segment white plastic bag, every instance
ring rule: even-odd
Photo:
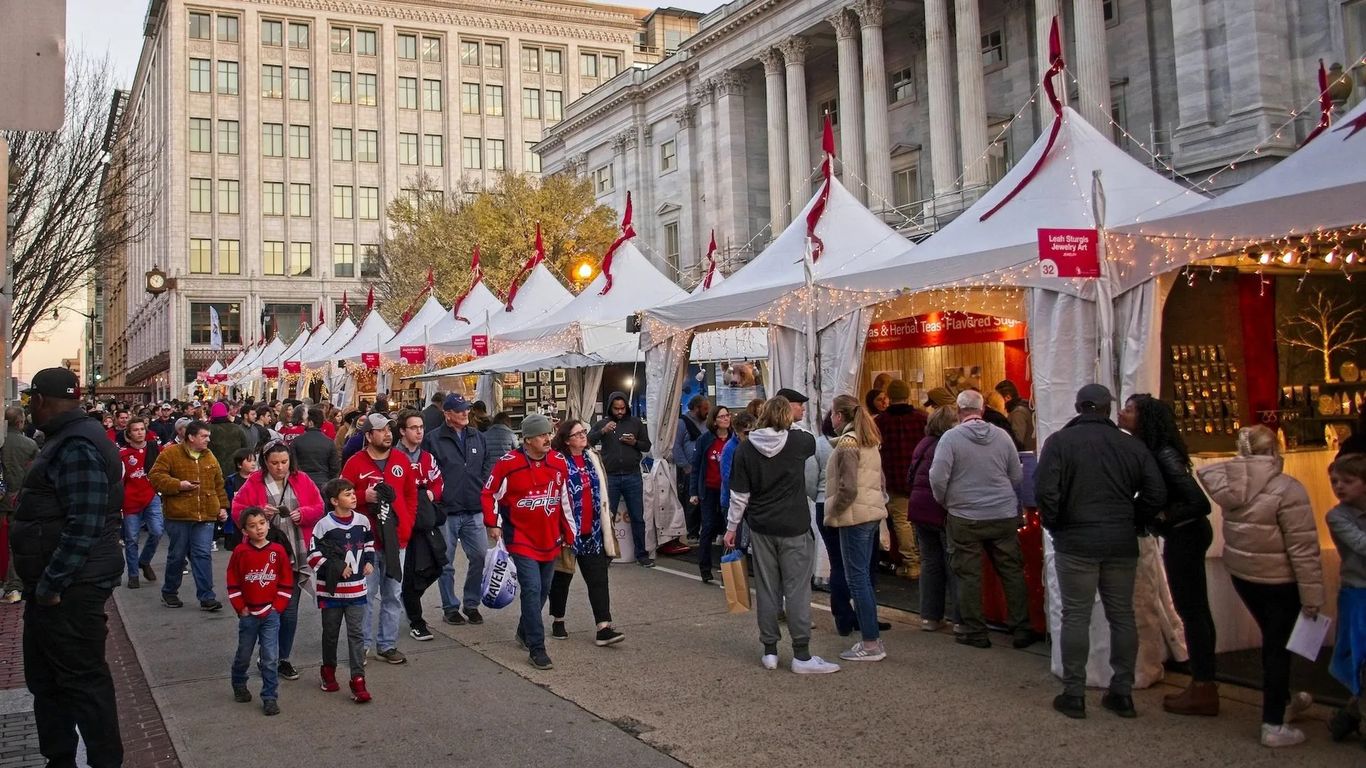
[[[491,609],[501,609],[511,604],[517,598],[519,587],[516,568],[501,539],[487,552],[483,576],[481,604]]]

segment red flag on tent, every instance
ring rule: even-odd
[[[708,262],[708,267],[707,272],[703,281],[703,291],[710,289],[716,271],[717,265],[715,258],[716,246],[714,228],[711,232],[710,243],[706,257]]]
[[[373,285],[371,285],[368,290],[366,308],[367,314],[374,309],[374,292]]]
[[[309,328],[308,315],[306,311],[301,309],[300,314],[300,327],[303,332],[308,332]]]
[[[813,263],[819,259],[824,249],[824,243],[815,233],[815,228],[823,214],[828,202],[833,176],[833,162],[835,149],[831,116],[827,112],[824,117],[822,148],[825,156],[822,166],[822,172],[824,179],[820,193],[807,215],[807,235],[812,243],[812,259]]]
[[[1323,59],[1319,59],[1317,80],[1319,87],[1320,118],[1316,126],[1306,137],[1300,147],[1306,145],[1329,127],[1333,105],[1328,89],[1328,81]]]
[[[524,277],[528,276],[534,268],[544,260],[544,246],[539,221],[535,230],[534,252],[515,277],[509,287],[507,300],[505,306],[505,311],[512,312],[514,306],[513,302]]]
[[[325,313],[324,308],[320,305],[319,309],[318,320],[317,325],[312,329],[315,330],[322,327],[325,323]]]
[[[621,225],[622,233],[609,248],[604,256],[601,266],[601,270],[606,282],[598,295],[605,295],[610,291],[613,285],[613,278],[611,271],[614,256],[619,247],[627,240],[636,236],[632,225],[633,211],[631,194],[628,190],[627,195],[623,220]]]
[[[429,266],[425,282],[424,293],[430,293],[434,287],[434,273],[433,268]]]
[[[984,221],[1012,200],[1039,172],[1047,159],[1061,129],[1063,117],[1063,109],[1061,101],[1057,95],[1054,81],[1057,74],[1063,70],[1064,66],[1061,43],[1061,37],[1058,19],[1054,17],[1052,21],[1049,38],[1049,53],[1050,67],[1044,75],[1042,83],[1050,104],[1055,112],[1048,139],[1034,166],[1007,195],[989,210],[979,217],[979,221]]]
[[[469,288],[456,299],[452,308],[452,313],[455,319],[468,323],[471,322],[466,318],[460,315],[460,309],[463,303],[473,289],[482,279],[482,270],[480,260],[480,253],[479,246],[476,242],[473,251],[471,266],[471,282]]]
[[[341,312],[338,318],[338,325],[344,317],[349,317],[350,313],[349,304],[347,298],[347,291],[344,290],[341,303]]]

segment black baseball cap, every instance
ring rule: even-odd
[[[1108,388],[1100,384],[1087,384],[1079,389],[1076,396],[1076,406],[1080,407],[1088,404],[1097,408],[1104,408],[1110,406],[1113,400],[1113,396]]]
[[[78,400],[82,397],[78,378],[70,369],[58,367],[42,369],[33,377],[30,387],[23,392],[28,395],[40,394],[48,398]]]
[[[804,395],[790,388],[781,388],[776,392],[776,396],[786,398],[790,403],[803,404],[808,402],[808,398]]]

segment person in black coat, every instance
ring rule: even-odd
[[[319,488],[325,487],[327,482],[340,476],[342,464],[340,454],[334,441],[326,436],[321,430],[325,417],[323,409],[316,406],[307,410],[307,426],[305,432],[295,438],[291,445],[297,464],[298,469],[308,475]]]
[[[433,394],[428,406],[423,409],[421,413],[425,432],[429,433],[442,425],[445,420],[443,411],[441,406],[445,398],[445,393],[438,391]]]

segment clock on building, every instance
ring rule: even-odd
[[[167,290],[169,286],[169,282],[165,273],[155,266],[153,269],[146,273],[146,291],[153,294],[160,294]]]

